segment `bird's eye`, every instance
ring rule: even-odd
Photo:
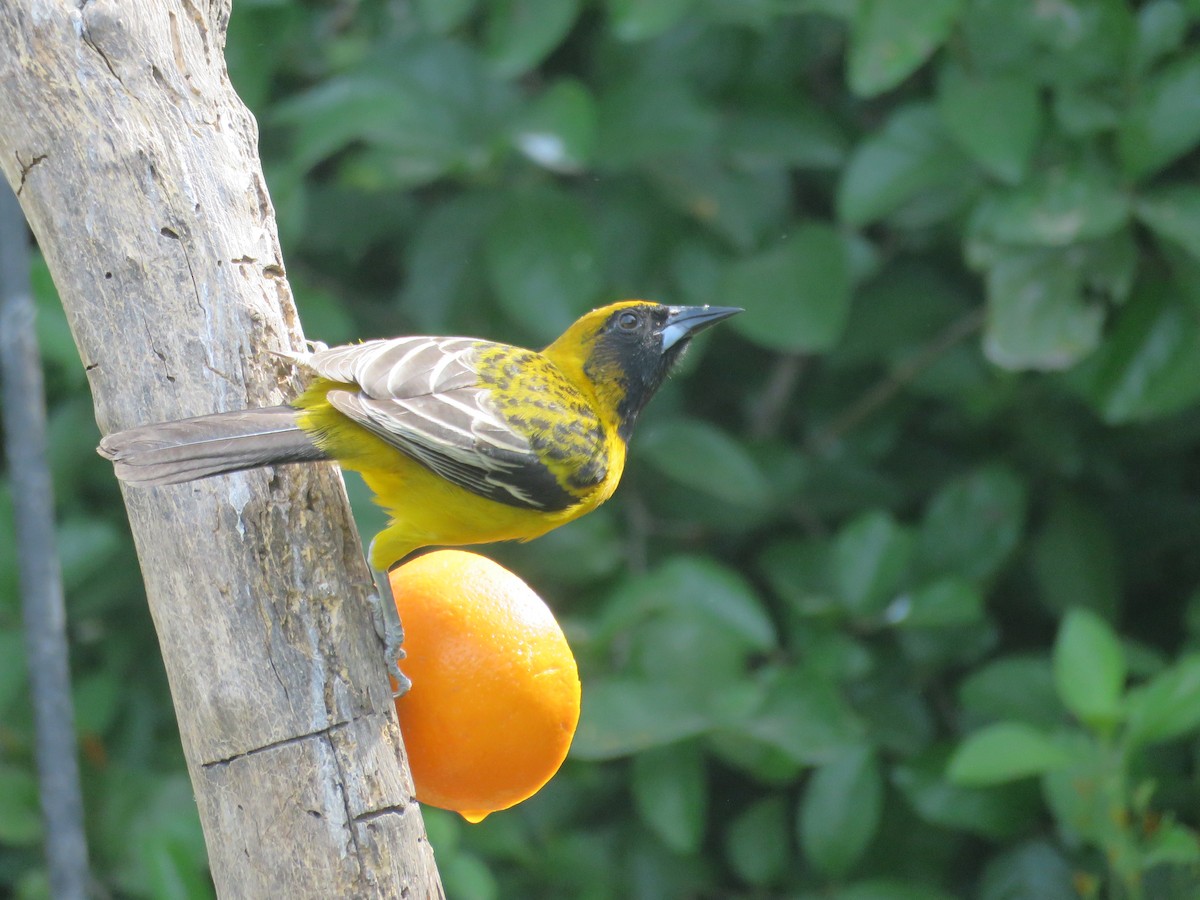
[[[617,324],[622,330],[629,331],[635,330],[639,324],[639,318],[637,314],[631,311],[627,311],[620,314],[617,320]]]

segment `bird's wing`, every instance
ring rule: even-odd
[[[580,499],[562,486],[547,463],[553,460],[543,441],[504,415],[495,401],[489,379],[478,370],[479,351],[498,346],[467,338],[412,337],[368,342],[309,353],[296,360],[322,378],[347,386],[331,388],[325,396],[335,409],[444,478],[472,492],[509,505],[544,511],[561,510]],[[534,354],[513,349],[516,354]]]

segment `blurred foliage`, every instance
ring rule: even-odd
[[[416,332],[463,333],[540,345],[584,309],[623,296],[743,305],[748,312],[705,337],[644,417],[621,490],[604,510],[529,545],[492,548],[559,610],[584,672],[584,715],[570,761],[540,796],[476,827],[433,809],[425,817],[451,898],[831,897],[840,900],[1190,898],[1200,895],[1200,452],[1200,2],[1102,0],[491,0],[237,0],[226,50],[233,80],[261,121],[263,157],[307,334],[328,341]],[[44,272],[38,276],[93,857],[100,880],[118,897],[207,897],[203,851],[115,483],[98,457],[84,379]],[[11,550],[0,543],[0,884],[20,898],[44,896]]]

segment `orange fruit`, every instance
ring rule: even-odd
[[[555,774],[567,754],[579,717],[581,690],[575,659],[555,618],[541,598],[514,574],[481,555],[457,550],[429,552],[391,571],[390,581],[405,631],[403,670],[413,683],[409,691],[395,702],[418,802],[456,811],[473,823],[532,796]]]

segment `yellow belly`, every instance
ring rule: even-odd
[[[358,469],[375,495],[375,499],[390,515],[389,525],[376,537],[372,550],[372,565],[382,570],[394,564],[416,549],[433,545],[466,545],[499,541],[532,539],[593,509],[606,499],[593,493],[578,504],[563,510],[548,513],[506,505],[477,495],[446,481],[398,452],[402,465],[387,468],[373,467]]]
[[[359,472],[373,493],[375,502],[386,510],[390,518],[389,525],[374,538],[370,561],[373,567],[383,572],[419,548],[430,546],[453,546],[535,538],[592,510],[608,499],[617,485],[624,462],[624,446],[610,456],[608,477],[569,508],[549,512],[507,505],[476,494],[451,483],[333,409],[319,392],[310,389],[298,402],[304,409],[297,421],[314,436],[320,446],[345,469]]]

